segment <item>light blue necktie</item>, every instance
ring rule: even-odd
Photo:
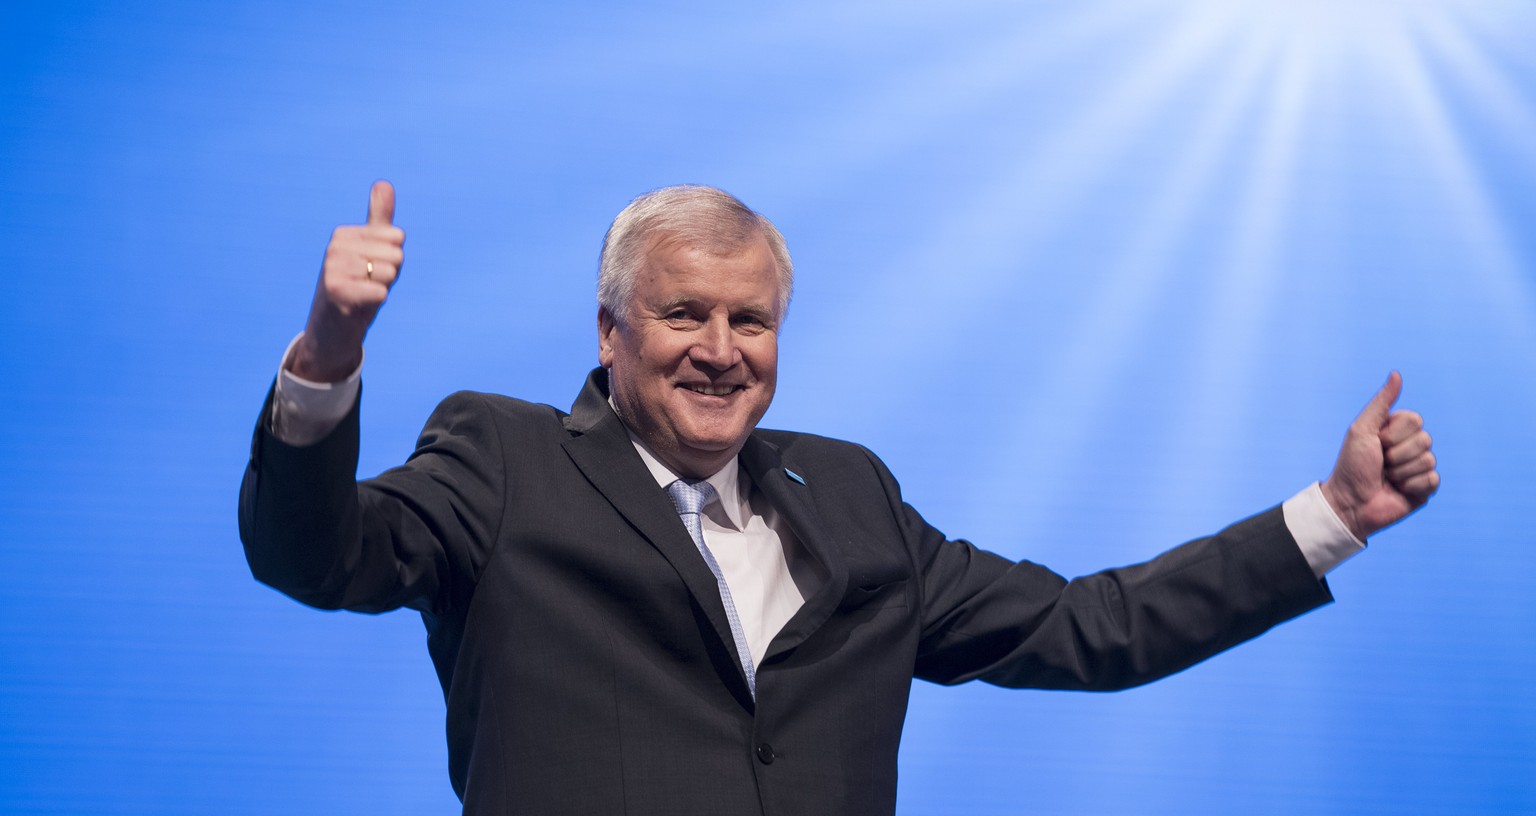
[[[718,563],[704,541],[701,515],[702,509],[717,497],[716,489],[706,481],[700,480],[690,482],[680,479],[667,485],[667,491],[684,524],[708,567],[716,579],[719,592],[749,689],[755,700],[755,669],[749,646],[728,586]]]

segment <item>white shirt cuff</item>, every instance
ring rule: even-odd
[[[1334,512],[1321,491],[1319,483],[1315,482],[1282,504],[1283,516],[1288,529],[1296,541],[1313,572],[1319,578],[1364,549],[1365,543],[1356,538]]]
[[[283,356],[276,382],[271,421],[272,434],[284,443],[296,446],[310,445],[321,440],[337,427],[350,411],[359,394],[361,365],[344,380],[336,383],[316,383],[297,376],[287,370],[286,364],[301,336],[302,332],[290,342]]]

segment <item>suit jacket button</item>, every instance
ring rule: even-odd
[[[763,764],[768,765],[773,763],[776,758],[776,755],[770,744],[763,743],[757,746],[756,753],[758,758]]]

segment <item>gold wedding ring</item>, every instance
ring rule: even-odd
[[[365,275],[367,279],[372,280],[373,276],[374,268],[371,260],[366,262],[366,271]]]

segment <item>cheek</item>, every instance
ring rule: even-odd
[[[747,350],[747,358],[757,378],[763,382],[772,383],[776,380],[777,355],[777,347],[775,343]]]
[[[638,344],[636,358],[647,371],[670,373],[687,354],[689,346],[688,338],[675,332],[658,331],[649,334]]]

